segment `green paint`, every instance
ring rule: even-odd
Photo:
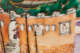
[[[63,8],[61,13],[64,13],[62,14],[67,13],[67,10],[74,7],[77,7],[78,3],[79,3],[78,0],[71,0],[63,7],[65,8]]]
[[[22,2],[24,0],[11,0],[14,2]]]
[[[20,8],[15,7],[17,8],[15,10],[17,14],[21,14],[24,13],[24,9]]]
[[[79,17],[80,17],[80,2],[79,5],[77,7],[76,16]]]
[[[74,7],[77,7],[77,11],[76,12],[78,17],[80,13],[79,14],[80,10],[80,7],[79,0],[69,0],[71,1],[65,0],[59,0],[55,3],[51,3],[43,4],[39,6],[35,9],[31,9],[27,10],[26,8],[26,11],[30,13],[32,16],[36,16],[37,14],[42,12],[49,16],[52,15],[53,12],[56,11],[62,11],[60,12],[66,14],[67,10]],[[1,0],[3,1],[0,3],[2,7],[4,10],[5,11],[9,10],[7,11],[15,10],[17,14],[21,14],[24,13],[24,9],[22,8],[16,7],[18,6],[13,6],[12,3],[11,5],[9,1],[11,0]],[[12,0],[14,2],[20,2],[24,0],[22,0]],[[65,5],[66,6],[62,7],[63,3]]]

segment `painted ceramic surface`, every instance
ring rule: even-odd
[[[24,52],[25,53],[29,52],[30,51],[32,53],[37,53],[35,52],[42,53],[61,53],[59,52],[68,53],[73,53],[74,49],[74,38],[75,34],[74,36],[74,31],[75,23],[74,25],[75,17],[76,19],[74,12],[73,14],[65,15],[65,17],[63,16],[54,17],[48,18],[50,17],[42,18],[33,18],[29,17],[28,20],[30,21],[27,21],[28,25],[26,25],[25,18],[23,18],[17,17],[16,19],[17,27],[19,31],[19,37],[20,51],[22,53]],[[60,30],[59,32],[60,28],[60,23],[67,23],[65,22],[70,22],[70,26],[69,30],[70,28],[70,32],[60,34]],[[35,30],[34,32],[35,28],[34,30],[34,24],[38,24],[38,25],[42,24],[43,26],[43,33],[41,34],[38,32],[36,36],[35,35]],[[30,25],[32,26],[32,30],[30,32],[28,29],[27,33],[28,31],[28,35],[26,32],[26,29],[27,31],[26,26]],[[46,28],[46,24],[50,24],[48,25],[50,26],[49,31],[44,31],[46,30],[45,26]],[[56,25],[54,32],[52,29],[52,25],[55,24],[55,27]],[[26,47],[29,43],[29,48],[28,48]],[[8,17],[6,14],[6,18],[8,18]],[[6,37],[8,37],[7,39],[8,41],[9,36]],[[69,26],[64,25],[67,27],[69,27]],[[64,28],[65,29],[67,30],[68,29]],[[28,39],[29,42],[27,42]],[[36,30],[38,29],[37,27]],[[6,33],[5,31],[4,33]],[[37,44],[37,48],[36,46]],[[29,49],[29,51],[27,50]],[[7,24],[8,26],[8,23]]]

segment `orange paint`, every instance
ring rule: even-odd
[[[36,53],[36,46],[34,45],[36,45],[35,41],[34,26],[32,25],[37,24],[43,24],[43,28],[44,28],[43,30],[44,34],[42,35],[38,34],[40,35],[37,35],[37,44],[38,48],[37,46],[38,50],[38,53],[73,53],[74,47],[74,38],[75,34],[74,36],[75,21],[75,17],[76,19],[75,14],[68,14],[70,15],[56,16],[58,17],[46,18],[30,18],[29,16],[28,21],[28,25],[31,25],[32,27],[32,31],[27,31],[26,31],[28,26],[26,26],[26,21],[25,20],[27,19],[23,18],[19,18],[17,17],[16,19],[17,27],[19,31],[20,43],[20,52],[23,53],[28,53],[27,42],[27,37],[29,41],[29,45],[30,53]],[[8,15],[0,14],[0,20],[2,20],[3,21],[5,25],[2,27],[1,28],[3,33],[3,37],[5,44],[9,42],[8,32],[8,28],[10,21],[10,19]],[[60,32],[59,31],[60,27],[59,29],[59,23],[61,22],[65,23],[63,22],[66,22],[69,21],[72,23],[70,24],[71,28],[70,26],[71,32],[69,34],[65,34],[61,35],[59,34]],[[50,31],[49,32],[45,32],[45,29],[46,24],[49,24],[50,27]],[[56,27],[55,31],[52,31],[52,26],[54,23]],[[21,25],[23,25],[23,28],[21,28]],[[28,36],[27,33],[28,32]]]
[[[26,27],[25,23],[26,25],[25,20],[25,18],[16,18],[16,23],[18,24],[17,27],[19,30],[20,43],[20,52],[23,53],[27,53],[28,52],[27,47],[27,36]],[[21,30],[21,24],[25,25],[24,26],[24,30]]]
[[[8,15],[4,14],[0,14],[0,20],[3,21],[4,25],[2,28],[1,26],[1,30],[3,35],[4,43],[5,45],[10,42],[9,37],[8,28],[10,21],[10,17]]]
[[[75,14],[68,14],[70,15],[57,16],[58,17],[46,18],[30,18],[29,16],[28,21],[29,19],[28,23],[30,26],[31,24],[33,28],[33,24],[43,24],[44,30],[43,29],[44,33],[43,35],[37,35],[37,41],[38,49],[38,53],[73,53],[74,47],[74,38],[75,34],[74,36],[75,29],[74,31],[75,27],[75,17],[76,19]],[[69,34],[60,35],[59,32],[59,23],[61,22],[65,23],[63,22],[68,22],[66,21],[71,21],[71,28],[70,26],[71,30],[71,33]],[[35,43],[34,40],[36,40],[32,37],[35,37],[34,32],[34,30],[30,31],[29,30],[29,35],[31,39],[30,38],[29,42],[33,42],[33,44]],[[49,32],[45,32],[45,25],[48,24],[50,25],[50,31]],[[54,31],[53,32],[51,27],[53,23],[54,24],[56,25],[56,30]],[[31,43],[30,46],[30,47],[33,46]],[[33,48],[32,50],[34,50]]]

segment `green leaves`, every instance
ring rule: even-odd
[[[64,4],[69,0],[61,0],[62,4]]]
[[[66,14],[68,9],[75,7],[77,7],[78,3],[78,0],[71,0],[63,7],[65,8],[63,8],[61,13]]]
[[[15,10],[17,14],[21,14],[24,13],[24,9],[22,8],[20,8],[16,7]]]
[[[6,4],[1,4],[1,6],[4,10],[5,11],[9,11],[15,9],[13,8],[14,6],[9,3],[4,3]]]
[[[24,0],[11,0],[14,2],[22,2]]]
[[[53,12],[59,10],[63,9],[62,8],[61,2],[62,1],[58,0],[58,2],[54,3],[50,4],[52,5],[46,4],[42,6],[41,5],[40,12],[43,12],[49,16],[52,15]]]
[[[37,16],[37,14],[41,11],[36,9],[32,9],[30,10],[29,11],[30,15],[33,16]]]
[[[79,17],[80,17],[80,9],[76,11],[76,16]]]
[[[78,17],[80,17],[80,3],[77,8],[76,15]]]
[[[76,12],[77,14],[75,15],[79,16],[80,12],[80,7],[79,0],[69,0],[71,1],[65,0],[59,0],[55,3],[51,3],[43,4],[39,6],[35,9],[28,9],[30,10],[25,9],[27,12],[26,13],[30,12],[29,13],[33,16],[36,16],[37,14],[42,12],[43,13],[44,13],[49,16],[52,15],[53,12],[56,11],[61,11],[61,13],[66,14],[68,9],[75,7],[77,7],[77,11]],[[3,7],[4,11],[9,11],[13,10],[16,11],[17,14],[21,14],[24,13],[24,9],[19,7],[15,6],[13,6],[10,2],[10,0],[2,0],[1,4],[0,2],[2,9]],[[24,0],[22,0],[11,0],[14,2],[20,2]],[[64,5],[66,6],[62,7],[64,3]]]

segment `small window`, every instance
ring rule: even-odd
[[[37,30],[38,25],[36,24],[34,24],[34,32],[38,31]]]
[[[55,31],[56,29],[56,27],[54,23],[52,26],[52,31]]]
[[[47,24],[46,23],[45,30],[47,32],[49,32],[50,28],[51,27]]]
[[[41,24],[39,25],[40,31],[40,35],[44,34],[43,33],[43,24]]]
[[[32,31],[32,26],[30,24],[28,27],[29,32],[30,31]]]
[[[35,31],[37,35],[42,35],[43,33],[43,25],[41,24],[36,25],[38,24],[34,24],[34,33]]]
[[[71,28],[70,22],[66,22],[62,23],[61,21],[59,28],[60,30],[60,34],[63,34],[61,35],[65,34],[69,34],[71,29],[70,26]]]
[[[24,30],[24,24],[21,24],[21,30]]]

